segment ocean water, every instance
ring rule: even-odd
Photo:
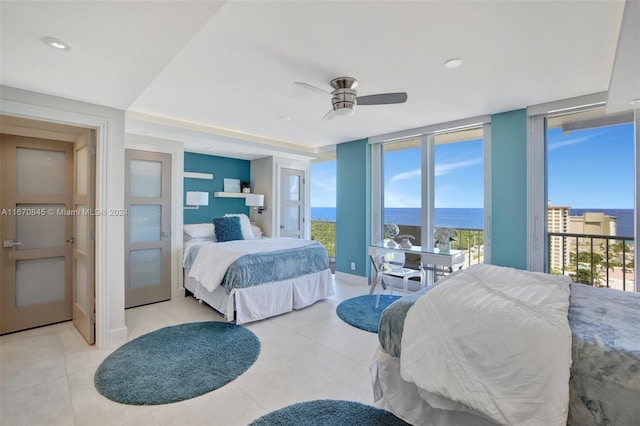
[[[483,229],[483,208],[435,208],[435,225],[438,227],[446,227],[477,229]],[[417,208],[385,208],[385,223],[392,222],[398,224],[418,226],[421,224],[421,209]],[[311,207],[311,216],[312,220],[319,220],[336,221],[336,209],[332,207]]]
[[[483,208],[435,208],[435,225],[438,227],[446,226],[456,228],[483,229]],[[605,214],[617,217],[617,236],[633,237],[634,223],[634,209],[602,209],[592,208],[590,209],[571,209],[570,215],[575,216],[581,215],[585,212],[604,212]],[[421,214],[419,208],[387,208],[385,211],[385,223],[392,222],[399,224],[419,226],[421,221]],[[311,212],[312,220],[319,220],[336,221],[336,209],[333,207],[312,207]]]

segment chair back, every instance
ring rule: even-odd
[[[404,251],[400,250],[388,250],[384,255],[383,260],[384,264],[388,265],[390,272],[398,272],[402,273],[403,268],[405,263],[405,255]]]

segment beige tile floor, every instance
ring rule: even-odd
[[[369,368],[377,341],[377,335],[351,327],[336,316],[335,308],[341,301],[368,292],[367,286],[335,281],[336,295],[302,310],[245,325],[258,336],[262,344],[260,356],[254,365],[236,380],[215,391],[186,401],[161,406],[130,406],[112,402],[98,393],[93,384],[94,371],[110,352],[86,345],[71,323],[58,324],[0,337],[0,425],[76,425],[244,425],[269,412],[293,403],[317,399],[346,399],[372,404],[372,390]],[[220,314],[191,298],[178,297],[170,301],[127,310],[126,319],[130,339],[162,327],[188,322],[222,320]]]

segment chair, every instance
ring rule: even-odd
[[[404,267],[405,261],[405,252],[401,249],[379,249],[377,257],[379,267],[378,272],[378,280],[380,280],[381,289],[377,296],[375,308],[379,307],[380,296],[383,290],[387,288],[384,284],[384,276],[402,278],[403,282],[403,289],[406,293],[408,289],[408,279],[414,277],[420,277],[422,287],[424,284],[424,279],[422,271]],[[390,291],[391,293],[393,287],[389,286]]]
[[[403,278],[403,289],[406,293],[408,289],[408,278],[417,277],[421,278],[421,286],[422,284],[422,275],[421,271],[404,267],[405,261],[405,254],[403,250],[390,250],[382,257],[382,275],[400,278]]]

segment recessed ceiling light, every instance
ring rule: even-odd
[[[444,65],[448,68],[456,68],[462,65],[463,61],[461,58],[454,58],[447,60]]]
[[[284,116],[285,115],[277,117],[281,120],[283,120],[288,121],[292,119],[288,116]]]
[[[632,104],[640,104],[640,98],[636,98],[638,99],[635,99],[629,102]]]
[[[144,131],[144,134],[150,136],[154,135],[154,133],[150,131],[146,131],[145,133]]]
[[[46,45],[57,50],[69,50],[70,46],[66,43],[61,40],[51,37],[43,37],[42,40]]]

